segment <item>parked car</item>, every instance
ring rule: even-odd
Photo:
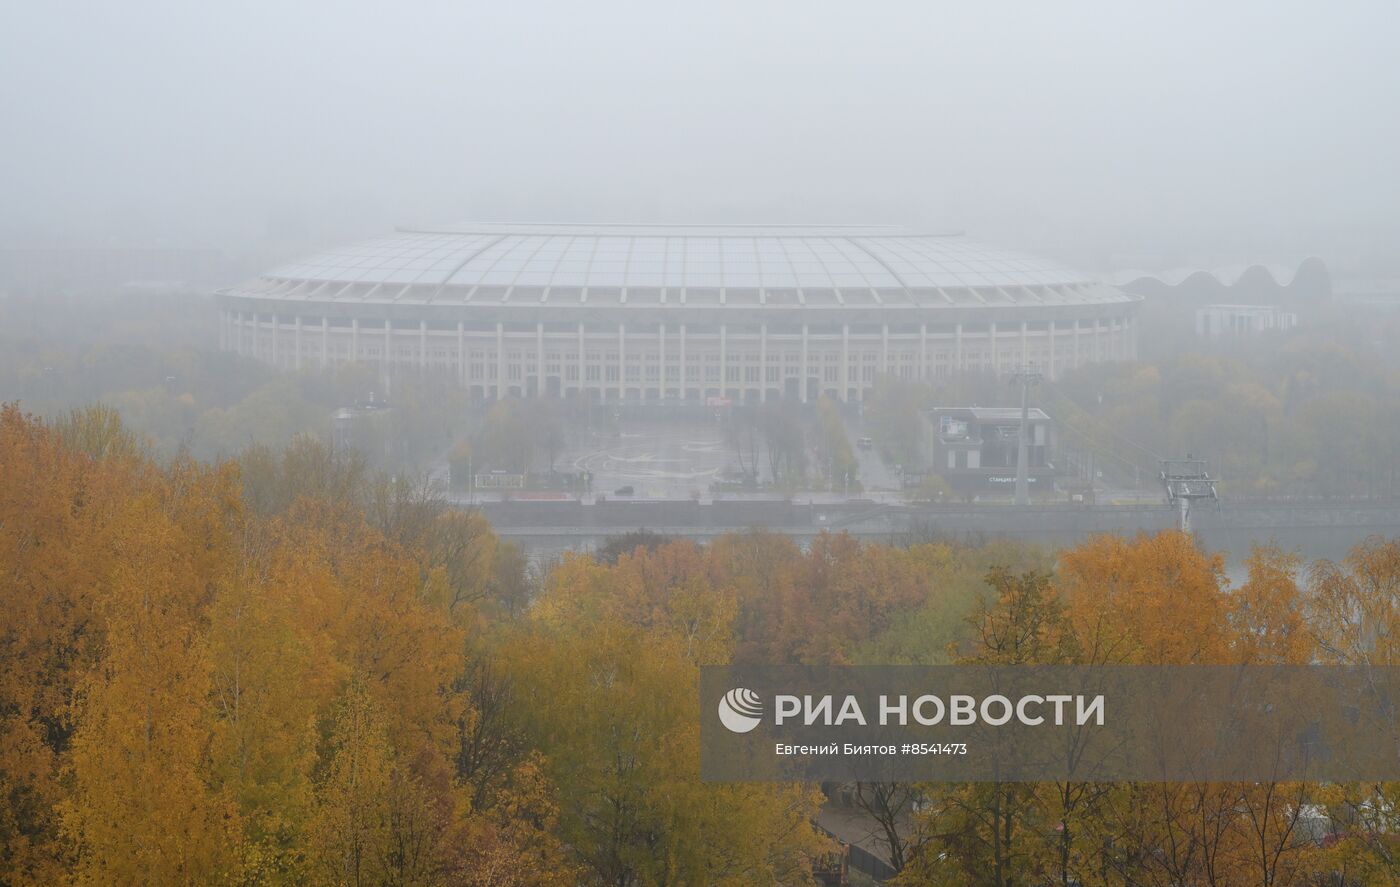
[[[618,488],[615,490],[614,495],[622,497],[628,497],[633,496],[635,491],[633,486],[627,485]]]

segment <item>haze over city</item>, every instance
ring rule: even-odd
[[[1400,171],[1400,68],[1393,3],[722,0],[699,2],[0,2],[0,884],[847,887],[1394,887],[1400,880]]]
[[[1388,4],[1233,3],[1123,4],[770,3],[238,4],[140,2],[9,4],[0,38],[0,114],[7,123],[0,182],[0,235],[13,244],[212,246],[271,259],[404,225],[478,221],[588,221],[892,223],[955,230],[1100,269],[1327,259],[1334,268],[1372,274],[1394,266],[1400,186],[1391,172],[1400,116],[1393,94],[1400,72],[1388,29],[1373,24]]]

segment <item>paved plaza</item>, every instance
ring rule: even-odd
[[[655,498],[674,499],[696,496],[710,497],[710,485],[727,477],[738,478],[739,463],[733,447],[726,443],[723,430],[717,423],[658,421],[625,423],[619,434],[585,433],[575,439],[557,463],[560,469],[591,472],[594,493],[612,496],[618,488],[633,486],[635,498]],[[766,456],[761,440],[758,445],[760,477],[765,476]]]

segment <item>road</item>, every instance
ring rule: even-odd
[[[857,446],[857,441],[864,436],[873,436],[870,430],[866,427],[862,418],[846,415],[844,422],[847,435],[858,463],[860,480],[866,491],[873,493],[882,492],[898,493],[902,488],[902,483],[898,473],[890,466],[886,465],[880,455],[877,447],[863,449]]]

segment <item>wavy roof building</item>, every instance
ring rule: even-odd
[[[1199,302],[1229,301],[1250,304],[1264,304],[1298,302],[1316,302],[1328,299],[1332,296],[1331,276],[1325,263],[1316,256],[1301,261],[1295,268],[1279,265],[1253,264],[1211,269],[1181,268],[1164,272],[1122,271],[1113,275],[1113,282],[1125,290],[1148,298],[1163,297]]]
[[[287,368],[365,360],[385,371],[448,372],[480,396],[585,395],[608,401],[659,402],[714,399],[760,401],[778,395],[807,400],[824,393],[845,401],[860,399],[880,373],[919,379],[1037,364],[1051,376],[1087,361],[1130,358],[1135,352],[1135,318],[1139,298],[1055,263],[984,245],[958,235],[926,234],[893,227],[577,225],[510,224],[416,229],[312,255],[219,293],[222,346]]]

